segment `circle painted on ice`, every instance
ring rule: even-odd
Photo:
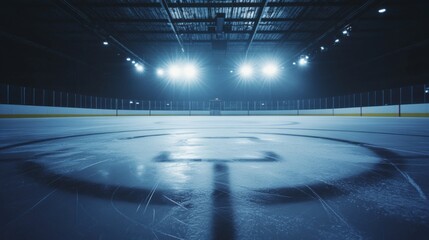
[[[151,190],[156,184],[157,188],[167,191],[181,191],[207,189],[213,185],[213,163],[221,163],[229,166],[229,182],[232,192],[247,189],[259,190],[292,188],[327,184],[344,179],[349,179],[371,170],[381,162],[381,158],[372,149],[357,143],[335,139],[303,135],[281,134],[273,132],[245,132],[241,129],[229,129],[221,132],[215,129],[203,129],[179,130],[173,131],[166,132],[158,130],[139,135],[129,132],[95,135],[81,137],[82,142],[66,138],[29,145],[27,150],[35,152],[33,162],[42,168],[45,174],[73,179],[82,184],[93,184],[103,186],[115,186],[126,188]]]

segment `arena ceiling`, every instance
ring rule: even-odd
[[[366,69],[355,68],[356,73],[370,73],[374,76],[362,76],[352,73],[361,81],[390,81],[395,76],[405,75],[399,81],[408,81],[410,75],[417,74],[418,79],[428,75],[426,68],[421,64],[427,54],[429,34],[427,26],[429,15],[428,1],[420,0],[217,0],[153,0],[149,1],[127,0],[11,0],[0,2],[0,34],[4,55],[3,62],[21,63],[30,53],[31,49],[81,65],[93,67],[105,72],[127,67],[126,57],[155,68],[165,57],[180,56],[192,57],[201,56],[207,59],[207,65],[215,66],[220,69],[231,68],[230,59],[264,56],[275,57],[288,67],[302,55],[307,55],[313,63],[311,70],[319,69],[316,76],[333,76],[332,72],[366,64],[370,67]],[[397,69],[400,65],[402,73],[394,72],[380,80],[383,73],[376,74],[369,65],[381,58],[384,65],[377,65],[379,69]],[[350,74],[348,70],[340,73],[335,81],[316,79],[321,84],[332,84],[340,81]],[[12,79],[19,74],[19,67],[13,67]],[[40,57],[31,60],[27,65],[38,64]],[[20,78],[23,79],[35,76],[29,74]],[[379,9],[386,9],[385,13],[379,13]],[[108,46],[103,45],[104,40],[108,42]],[[388,64],[392,59],[396,59],[394,63]],[[33,70],[42,68],[33,66]],[[46,72],[44,78],[50,77]],[[368,85],[368,89],[375,88]],[[337,38],[340,42],[334,43]],[[347,34],[342,33],[347,29]]]
[[[366,38],[375,38],[387,32],[397,31],[414,25],[413,21],[419,20],[419,16],[414,11],[422,1],[398,0],[387,1],[337,0],[314,1],[310,0],[228,0],[224,1],[204,0],[172,0],[150,1],[120,0],[92,0],[24,1],[16,1],[2,2],[3,27],[5,32],[27,39],[40,39],[42,45],[52,42],[69,47],[74,45],[88,49],[92,46],[96,46],[105,40],[119,49],[125,54],[137,56],[145,61],[151,61],[146,56],[163,49],[163,51],[194,52],[220,52],[244,54],[266,52],[282,52],[290,58],[303,53],[309,54],[320,46],[330,45],[346,26],[351,26],[354,39]],[[387,14],[379,14],[377,8],[389,8]]]

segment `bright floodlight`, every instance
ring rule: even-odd
[[[299,65],[301,65],[302,66],[307,64],[308,62],[306,58],[304,57],[302,58],[300,58],[299,63],[298,61]]]
[[[109,43],[107,41],[103,41],[103,45],[107,46]]]
[[[239,72],[241,76],[246,78],[250,77],[253,73],[253,70],[251,66],[246,64],[240,67]]]
[[[335,43],[339,43],[341,41],[339,39],[335,39]]]
[[[270,64],[265,65],[262,70],[263,74],[268,77],[273,77],[277,75],[278,73],[278,66],[274,64],[270,63]]]
[[[134,60],[130,63],[135,64],[136,62]]]
[[[173,65],[174,66],[170,66],[170,68],[168,70],[168,74],[170,78],[175,79],[179,77],[180,77],[181,73],[181,69],[177,66]]]
[[[158,68],[156,71],[156,74],[160,77],[164,76],[164,72],[165,73],[163,69],[162,68]]]
[[[138,72],[142,72],[144,70],[143,66],[137,63],[136,62],[135,67]]]
[[[195,79],[197,76],[197,69],[194,65],[190,64],[189,64],[184,67],[184,74],[185,74],[187,79]]]
[[[131,59],[130,58],[126,58],[126,61],[130,61]]]
[[[384,8],[382,8],[377,11],[380,13],[385,13],[386,11],[386,9]]]
[[[324,48],[326,47],[322,46],[320,47],[321,51],[324,51],[326,49]]]

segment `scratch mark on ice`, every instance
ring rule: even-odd
[[[168,196],[163,195],[163,197],[164,197],[168,200],[172,202],[182,208],[186,210],[188,210],[188,208],[187,208],[181,204],[175,201],[170,198],[166,197]]]
[[[155,231],[163,235],[168,236],[172,238],[180,240],[184,240],[184,238],[181,238],[167,233],[159,231]]]
[[[149,205],[152,198],[159,184],[159,180],[154,186],[154,187],[151,192],[148,200],[144,209],[143,213],[144,215],[146,211],[148,206]]]
[[[118,209],[115,205],[113,200],[114,196],[116,193],[116,191],[121,187],[117,187],[113,193],[112,192],[111,201],[110,200],[111,204],[111,205],[116,212],[129,221],[137,225],[145,227],[143,224],[131,218]]]
[[[172,218],[174,219],[180,223],[184,224],[185,225],[190,225],[182,221],[175,217]]]
[[[7,226],[12,223],[16,221],[33,210],[34,209],[45,200],[48,198],[58,190],[56,189],[55,189],[49,193],[42,198],[31,207],[24,212],[20,215],[6,224],[5,226]]]
[[[159,239],[155,232],[152,230],[152,232],[156,239],[159,240]]]
[[[321,203],[325,210],[326,211],[329,213],[329,210],[340,220],[347,226],[350,227],[346,220],[339,215],[327,202],[310,187],[307,184],[306,186],[317,198]]]
[[[416,190],[419,194],[422,199],[427,200],[427,198],[425,194],[420,187],[414,180],[414,179],[410,177],[407,173],[400,170],[395,164],[390,162],[391,165],[407,180]]]

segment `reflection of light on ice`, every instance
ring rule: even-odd
[[[184,136],[174,136],[176,139],[176,144],[173,145],[171,149],[171,158],[183,160],[198,159],[206,160],[209,159],[216,159],[227,160],[253,158],[261,158],[261,152],[265,152],[268,149],[266,145],[260,143],[256,143],[250,139],[245,137],[230,138],[202,137],[189,138],[185,140],[180,138]]]
[[[136,171],[137,176],[142,176],[144,172],[145,166],[143,164],[139,164],[138,166],[137,164]]]
[[[83,145],[77,142],[76,152],[82,153],[91,152],[91,155],[64,157],[57,143],[45,144],[50,151],[56,151],[61,158],[57,159],[57,154],[42,159],[43,163],[51,170],[63,174],[71,174],[84,168],[89,172],[95,169],[102,169],[94,176],[85,175],[81,177],[91,181],[110,182],[115,184],[149,186],[154,182],[160,181],[160,188],[170,189],[182,189],[186,187],[194,188],[211,186],[210,178],[205,179],[212,174],[214,163],[221,162],[228,165],[231,183],[251,188],[278,188],[299,186],[324,182],[327,183],[358,175],[363,172],[370,171],[380,160],[378,156],[364,147],[345,142],[309,136],[287,135],[272,133],[255,133],[229,129],[224,131],[214,130],[196,130],[192,133],[163,134],[159,135],[152,133],[145,137],[131,138],[127,140],[115,141],[108,145],[103,141],[89,145]],[[105,158],[109,162],[100,161]]]
[[[182,163],[176,162],[174,163],[162,163],[158,168],[158,177],[161,179],[166,180],[171,187],[178,189],[182,189],[184,185],[185,184],[189,182],[192,174],[192,171],[195,170],[189,163]]]
[[[171,156],[172,156],[173,159],[197,159],[201,158],[201,153],[203,153],[203,151],[201,151],[202,146],[196,145],[184,145],[178,147],[177,151],[174,151]]]

